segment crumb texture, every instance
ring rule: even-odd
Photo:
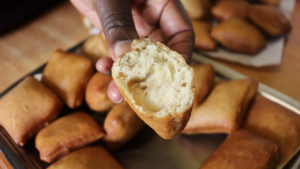
[[[186,65],[185,61],[182,57],[178,57],[178,53],[171,50],[159,42],[155,44],[148,39],[144,40],[134,40],[132,47],[132,52],[126,54],[116,61],[113,67],[113,76],[121,86],[126,93],[142,113],[145,113],[158,116],[176,116],[185,111],[192,104],[194,97],[193,71],[190,67]]]

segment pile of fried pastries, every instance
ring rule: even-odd
[[[113,103],[107,96],[107,88],[113,77],[95,71],[95,65],[92,60],[82,55],[65,52],[61,50],[56,50],[52,55],[43,71],[43,75],[41,81],[36,80],[32,75],[25,78],[15,87],[0,100],[0,124],[9,134],[15,143],[23,147],[30,139],[35,139],[35,148],[39,151],[40,159],[51,164],[48,168],[75,168],[75,166],[81,168],[104,168],[108,167],[114,169],[122,168],[118,162],[108,153],[115,151],[138,133],[145,125],[145,124],[128,105],[125,100],[118,104]],[[83,105],[85,101],[92,111],[99,113],[107,114],[103,122],[97,122],[89,113],[73,110]],[[62,112],[65,110],[69,111],[70,108],[73,112]],[[63,109],[63,105],[69,108]]]
[[[278,8],[279,2],[281,0],[253,0],[249,1],[245,0],[181,0],[188,14],[192,21],[196,37],[195,42],[195,50],[206,50],[208,51],[215,50],[218,44],[226,49],[233,52],[247,54],[251,56],[256,54],[263,50],[267,45],[268,41],[272,41],[290,32],[291,28],[289,21],[285,16]]]
[[[100,34],[93,36],[84,43],[82,55],[56,50],[50,58],[44,70],[41,82],[31,76],[27,77],[8,93],[0,99],[0,124],[9,134],[16,144],[23,146],[31,139],[35,139],[35,146],[40,154],[40,159],[51,164],[48,168],[106,168],[117,169],[122,167],[110,153],[118,149],[132,138],[146,125],[129,106],[125,100],[118,104],[113,103],[107,96],[107,88],[113,77],[94,71],[94,61],[104,56],[106,49],[104,37]],[[229,134],[226,139],[206,160],[201,167],[211,169],[218,168],[229,169],[242,168],[260,169],[283,168],[300,149],[300,116],[276,103],[269,100],[257,93],[258,85],[257,81],[250,79],[219,81],[214,79],[215,75],[214,68],[210,65],[203,65],[192,63],[195,74],[195,93],[194,106],[188,123],[182,133],[188,135],[222,133]],[[72,109],[80,107],[84,102],[95,112],[107,114],[103,124],[99,124],[92,116],[85,112],[75,112],[61,116],[64,105]]]

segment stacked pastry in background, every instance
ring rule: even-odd
[[[290,32],[291,26],[288,20],[278,8],[279,0],[260,0],[252,2],[249,2],[245,0],[217,0],[213,1],[207,0],[181,0],[191,19],[194,29],[196,38],[195,41],[195,49],[200,51],[203,50],[215,50],[218,44],[233,52],[242,53],[250,55],[254,55],[258,53],[266,47],[268,42],[278,37],[286,34]]]

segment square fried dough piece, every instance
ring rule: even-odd
[[[182,56],[176,52],[171,50],[160,42],[154,43],[147,39],[142,39],[138,40],[133,40],[131,47],[131,52],[125,54],[117,58],[112,67],[112,75],[117,87],[129,105],[145,123],[149,125],[160,136],[165,139],[169,139],[175,137],[185,126],[189,118],[194,100],[194,92],[195,88],[194,83],[194,71],[186,62]]]
[[[242,19],[237,18],[233,18],[222,22],[213,28],[210,35],[222,45],[228,49],[234,52],[238,52],[252,55],[256,54],[266,47],[266,40],[264,36],[260,30],[253,25]]]
[[[238,130],[228,136],[225,140],[205,161],[199,169],[242,169],[240,168],[247,169],[272,169],[277,161],[279,154],[279,146],[275,143],[250,133],[245,130]]]
[[[115,160],[113,156],[106,151],[103,147],[99,146],[93,146],[89,147],[86,147],[73,152],[54,163],[50,166],[49,165],[48,169],[123,169],[119,163]]]
[[[27,77],[8,93],[0,100],[0,125],[3,126],[15,142],[17,144],[23,146],[29,139],[33,137],[37,134],[39,130],[46,126],[57,117],[61,110],[63,105],[58,96],[33,77]]]
[[[278,104],[271,101],[260,95],[258,95],[254,101],[247,115],[244,123],[243,128],[257,135],[270,140],[280,145],[280,157],[276,166],[277,169],[283,168],[294,155],[299,151],[300,147],[300,115],[297,114],[285,108]]]
[[[192,24],[194,28],[195,36],[195,44],[194,48],[197,50],[213,50],[216,48],[216,44],[213,38],[211,37],[210,32],[212,27],[211,23],[203,21],[193,20],[192,19]]]
[[[102,129],[94,120],[91,116],[85,113],[81,112],[77,112],[60,118],[52,123],[47,127],[42,130],[38,133],[35,141],[36,147],[39,151],[41,160],[45,161],[49,163],[52,162],[61,157],[64,156],[72,151],[81,147],[89,144],[103,137],[104,133]]]
[[[291,31],[291,26],[289,21],[281,11],[276,7],[264,5],[251,5],[248,10],[248,18],[266,34],[270,37],[276,37],[287,33]]]
[[[145,124],[130,107],[126,101],[122,101],[122,102],[113,107],[111,111],[110,111],[105,119],[104,124],[104,129],[106,134],[103,138],[102,140],[108,150],[113,151],[119,148],[137,134],[145,125]]]
[[[56,50],[52,55],[45,68],[43,72],[42,83],[43,83],[60,96],[65,103],[71,108],[75,108],[79,107],[82,103],[85,91],[86,86],[88,82],[94,71],[94,67],[92,61],[84,57],[79,55],[61,51],[62,50]]]
[[[188,14],[191,19],[209,19],[211,15],[210,12],[212,5],[210,1],[211,0],[181,0],[182,3]]]
[[[83,50],[83,54],[93,61],[95,64],[100,58],[105,57],[110,57],[110,56],[107,45],[106,41],[101,33],[97,35],[91,35],[83,45],[82,50]]]
[[[214,78],[215,72],[213,66],[209,64],[202,64],[202,65],[195,63],[191,63],[190,66],[194,69],[195,75],[195,90],[194,105],[193,107],[195,108],[202,104],[209,93],[214,84]]]
[[[104,74],[100,72],[98,72],[94,74],[88,83],[85,94],[85,99],[90,109],[96,112],[102,113],[106,113],[115,105],[109,98],[107,94],[107,91],[109,83],[112,81],[112,77]]]
[[[227,20],[233,18],[247,19],[247,10],[249,6],[249,4],[247,1],[243,0],[222,0],[224,1],[220,1],[216,2],[216,4],[212,9],[212,14],[218,19],[222,21]]]
[[[243,80],[225,81],[218,82],[212,90],[212,91],[202,105],[193,109],[190,119],[186,127],[181,133],[192,135],[192,134],[211,133],[231,133],[239,128],[242,123],[243,118],[246,110],[249,104],[254,97],[257,91],[258,86],[258,82],[250,79]]]

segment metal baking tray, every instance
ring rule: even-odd
[[[150,128],[146,126],[131,140],[118,150],[112,154],[122,166],[126,169],[198,169],[207,157],[223,142],[227,135],[225,134],[204,134],[189,136],[180,134],[170,140],[165,140],[161,138]],[[2,153],[11,166],[0,166],[0,169],[12,168],[15,169],[23,169],[27,168],[34,169],[47,168],[50,164],[44,162],[39,159],[39,153],[37,149],[35,149],[34,138],[32,139],[23,147],[16,145],[4,129],[0,126],[0,164],[5,164],[3,159],[1,159],[1,153]],[[296,113],[300,114],[300,103],[281,93],[267,86],[260,83],[259,88],[259,93],[260,93],[269,99],[278,103]],[[201,63],[209,63],[213,65],[216,71],[216,79],[242,79],[247,77],[222,65],[198,53],[193,53],[193,61]],[[92,112],[85,103],[84,105],[74,110],[69,109],[65,106],[60,116],[62,116],[77,111],[83,111],[93,116],[101,126],[106,115]],[[298,169],[300,166],[300,153],[298,152],[294,158],[289,162],[285,169]],[[78,53],[80,53],[83,42],[67,51]],[[34,75],[42,72],[46,64],[43,65],[28,75]],[[3,96],[18,84],[23,78],[17,82],[6,90],[0,95],[0,99]],[[98,142],[92,144],[101,144],[100,140]]]

